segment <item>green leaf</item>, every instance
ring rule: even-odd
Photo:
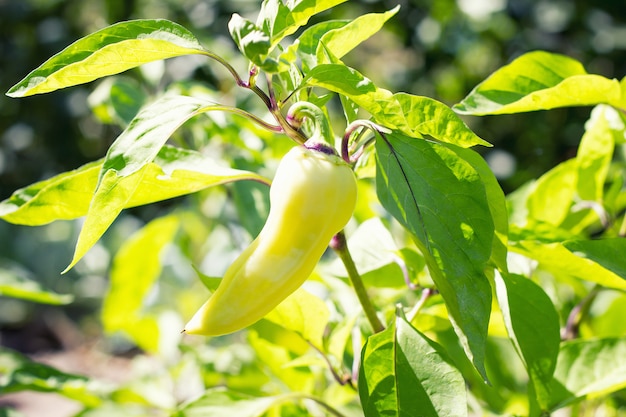
[[[118,176],[123,177],[129,176],[144,167],[147,163],[152,162],[169,137],[187,120],[199,114],[217,106],[205,100],[189,96],[169,95],[164,95],[149,105],[145,107],[141,111],[110,147],[105,158],[100,175],[100,179],[104,177],[108,171],[115,171]]]
[[[102,160],[86,164],[75,170],[59,174],[49,179],[38,182],[24,188],[16,190],[10,197],[0,203],[0,218],[11,223],[32,226],[43,225],[56,220],[67,220],[79,217],[86,213],[97,182],[98,174],[101,168]]]
[[[153,163],[148,164],[142,180],[126,207],[134,207],[192,193],[210,187],[235,181],[250,180],[269,186],[270,180],[250,171],[230,168],[224,165],[222,161],[218,161],[196,151],[182,149],[166,145],[160,150]]]
[[[451,362],[443,348],[412,327],[399,309],[389,329],[374,335],[370,336],[362,351],[362,355],[358,386],[365,417],[389,416],[408,417],[418,416],[429,417],[445,417],[467,416],[467,406],[465,382],[460,372]]]
[[[393,130],[398,130],[407,135],[418,138],[428,135],[439,141],[453,144],[463,147],[469,147],[475,145],[490,145],[480,138],[447,106],[433,99],[401,93],[393,94],[387,90],[379,88],[370,80],[355,70],[341,64],[323,64],[315,67],[306,76],[301,87],[306,85],[321,87],[348,97],[362,108],[371,114],[375,122]]]
[[[592,111],[591,116],[585,125],[585,133],[581,140],[575,160],[577,165],[577,180],[575,184],[576,200],[569,214],[560,227],[569,230],[573,233],[583,233],[591,225],[600,223],[607,224],[609,220],[604,201],[604,188],[612,161],[615,145],[625,134],[624,124],[616,110],[610,106],[598,105]]]
[[[116,76],[103,81],[97,87],[88,97],[88,103],[92,110],[95,116],[99,118],[102,122],[111,124],[115,123],[125,128],[139,112],[148,99],[148,95],[141,86],[138,81],[130,77],[124,76]]]
[[[89,82],[98,78],[119,73],[152,61],[190,54],[202,54],[206,52],[191,32],[176,23],[161,19],[148,19],[121,22],[95,32],[75,42],[45,62],[8,91],[7,95],[13,97],[21,97],[48,92],[67,87]]]
[[[610,79],[597,75],[588,74],[579,62],[566,56],[540,51],[535,51],[524,54],[509,64],[499,69],[477,86],[459,103],[452,108],[462,114],[480,115],[516,113],[539,110],[545,110],[560,107],[593,105],[604,103],[621,108],[626,108],[626,97],[622,96],[620,83],[614,79]]]
[[[288,47],[280,56],[281,66],[287,62],[291,63],[296,60],[296,54],[302,64],[302,71],[306,73],[318,64],[316,53],[322,37],[330,31],[341,28],[349,24],[351,20],[331,20],[321,22],[311,26],[304,30],[297,40]],[[285,64],[284,69],[289,68]]]
[[[404,93],[395,93],[394,97],[400,105],[405,119],[405,127],[401,130],[410,136],[417,137],[420,135],[428,135],[439,141],[453,144],[465,148],[477,145],[488,146],[493,145],[477,136],[449,107],[442,103],[429,97],[417,96]]]
[[[264,318],[278,325],[295,332],[318,349],[322,349],[323,345],[322,339],[330,316],[330,312],[324,301],[317,297],[300,288],[282,302]]]
[[[527,211],[527,219],[533,222],[545,223],[557,226],[563,222],[570,212],[576,193],[576,185],[578,177],[578,163],[574,158],[561,163],[540,177],[534,184],[533,190],[529,193],[526,201]]]
[[[365,284],[380,287],[406,287],[400,267],[394,262],[401,261],[400,252],[394,240],[393,236],[378,217],[374,217],[363,222],[350,236],[347,243],[356,266]],[[327,272],[340,277],[347,277],[347,272],[341,260],[337,259],[328,267]]]
[[[109,390],[103,384],[90,380],[86,377],[62,372],[50,366],[32,361],[21,354],[0,346],[0,393],[5,393],[29,390],[33,391],[57,393],[71,399],[78,401],[87,406],[96,407],[102,403],[101,397]]]
[[[170,215],[152,221],[128,238],[115,256],[110,274],[110,282],[108,291],[103,300],[101,316],[105,331],[111,333],[117,331],[123,331],[140,347],[148,352],[155,353],[159,352],[159,331],[156,320],[142,312],[145,300],[160,275],[161,269],[161,254],[166,245],[171,242],[180,222],[178,217]]]
[[[73,258],[66,271],[73,267],[98,240],[132,198],[149,168],[147,164],[153,161],[172,133],[189,118],[213,107],[203,100],[187,96],[165,95],[143,109],[125,130],[110,147],[104,160],[99,176],[99,182],[90,204],[85,221],[80,233]]]
[[[347,0],[296,0],[292,1],[276,0],[265,0],[262,5],[257,21],[256,26],[262,29],[270,38],[270,49],[267,53],[271,52],[271,48],[275,47],[284,38],[292,34],[307,23],[311,17],[346,1]]]
[[[626,281],[626,257],[623,255],[626,254],[626,239],[622,238],[605,238],[607,239],[589,240],[571,240],[563,242],[563,246],[579,257],[590,260],[615,274]]]
[[[89,208],[89,204],[94,192],[102,166],[102,159],[16,191],[10,198],[0,203],[0,218],[12,223],[34,226],[46,224],[56,220],[65,220],[74,219],[85,215]],[[213,186],[239,180],[253,180],[267,185],[270,181],[249,171],[237,170],[222,166],[215,161],[195,151],[177,148],[166,145],[159,152],[153,163],[148,164],[140,184],[124,208],[139,206],[195,192]]]
[[[270,36],[264,30],[248,20],[235,13],[232,16],[228,26],[231,36],[244,56],[260,68],[268,72],[276,72],[278,64],[275,60],[268,57],[271,47]]]
[[[262,364],[264,369],[275,379],[280,381],[285,388],[295,392],[312,392],[317,377],[309,367],[291,367],[286,365],[300,357],[310,350],[310,346],[295,334],[264,320],[259,323],[260,332],[249,330],[247,341],[249,345],[255,352],[258,361]],[[275,328],[268,331],[264,326],[271,326]]]
[[[624,135],[625,129],[624,124],[616,110],[609,106],[599,105],[592,110],[590,118],[585,125],[585,133],[581,139],[576,158],[578,165],[578,175],[577,192],[580,199],[602,202],[603,190],[612,158],[615,145]]]
[[[581,398],[594,398],[612,393],[626,387],[626,338],[606,338],[608,339],[580,340],[562,343],[554,376],[552,409],[554,410]]]
[[[383,13],[376,13],[366,14],[358,17],[346,24],[328,31],[319,39],[313,52],[315,53],[317,64],[326,63],[330,63],[326,57],[326,51],[330,51],[335,58],[339,59],[351,51],[363,42],[378,32],[388,20],[396,14],[400,8],[399,4],[393,9]]]
[[[48,290],[42,287],[40,283],[27,277],[27,272],[14,268],[4,268],[0,267],[0,296],[11,297],[43,304],[59,305],[68,304],[72,302],[74,298],[72,294],[59,294]]]
[[[464,156],[472,151],[449,145],[438,144],[394,134],[376,142],[377,160],[377,192],[382,205],[408,230],[412,233],[427,263],[431,276],[444,299],[454,325],[468,356],[485,380],[484,359],[488,324],[491,308],[491,288],[483,271],[491,255],[495,233],[485,189],[480,175]]]
[[[594,282],[606,287],[624,290],[626,286],[626,279],[613,272],[613,268],[621,274],[624,272],[622,259],[624,246],[620,239],[609,239],[604,243],[595,243],[579,241],[544,243],[537,241],[526,240],[517,242],[509,249],[538,261],[540,266],[558,276],[564,274],[588,281]],[[585,254],[585,250],[589,250],[589,254]],[[609,258],[614,254],[617,258]],[[606,250],[607,252],[598,252]],[[597,263],[594,258],[598,259]]]
[[[560,344],[560,334],[559,317],[549,297],[538,285],[523,276],[502,274],[495,274],[495,289],[499,305],[503,315],[508,334],[525,365],[539,405],[544,410],[549,409],[551,397],[551,389],[550,385],[555,368]]]
[[[173,417],[203,417],[207,416],[216,417],[261,417],[271,408],[286,401],[287,396],[254,397],[244,394],[232,391],[225,388],[214,388],[206,391],[202,396],[183,405],[177,412],[173,414]]]
[[[484,186],[493,223],[495,230],[492,248],[491,262],[501,271],[507,271],[507,251],[509,222],[506,198],[500,184],[487,163],[478,153],[469,150],[463,152],[463,157],[477,172]]]

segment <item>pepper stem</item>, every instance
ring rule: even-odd
[[[361,277],[357,270],[356,266],[348,249],[345,235],[342,230],[334,236],[330,246],[334,249],[343,263],[348,273],[349,278],[367,318],[375,334],[382,331],[386,328],[377,316],[376,311],[368,295]]]
[[[361,144],[360,152],[350,155],[349,144],[352,134],[356,131],[363,128],[371,130],[371,131],[380,135],[392,132],[386,128],[368,120],[355,120],[347,126],[341,141],[341,157],[349,164],[355,163],[363,152],[365,147],[371,143],[370,139]],[[363,135],[364,130],[361,130],[353,146],[359,142],[359,138]]]
[[[314,132],[309,140],[312,142],[323,142],[333,145],[334,140],[331,128],[327,118],[321,109],[310,102],[301,101],[293,104],[289,109],[286,118],[289,124],[296,129],[300,128],[305,118],[311,119],[314,124]]]

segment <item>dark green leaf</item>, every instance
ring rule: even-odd
[[[560,334],[559,317],[549,297],[538,285],[526,278],[518,275],[496,274],[495,280],[496,294],[508,333],[525,365],[536,395],[538,403],[544,411],[550,407],[551,389],[550,385],[555,367],[560,343]]]
[[[365,417],[391,416],[404,417],[442,417],[467,416],[466,393],[465,382],[460,372],[451,362],[443,348],[412,327],[399,309],[390,327],[383,332],[370,336],[362,351],[358,387]]]
[[[75,42],[45,62],[10,89],[7,95],[14,97],[21,97],[48,92],[67,87],[89,82],[98,78],[119,73],[152,61],[190,54],[201,54],[206,52],[191,32],[176,23],[161,19],[148,19],[121,22],[95,32]]]
[[[432,277],[441,293],[467,353],[476,368],[486,380],[484,359],[487,330],[491,308],[491,288],[483,270],[491,255],[495,232],[485,188],[479,173],[463,156],[471,151],[449,145],[436,144],[395,134],[376,142],[377,158],[377,192],[382,205],[413,234],[425,258]]]

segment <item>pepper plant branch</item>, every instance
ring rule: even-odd
[[[566,324],[561,333],[561,340],[572,340],[579,336],[578,335],[580,324],[585,316],[586,316],[593,301],[599,294],[601,287],[597,284],[577,305],[573,307],[567,319]]]
[[[357,270],[355,263],[348,249],[345,234],[342,230],[333,237],[331,246],[336,252],[346,268],[349,278],[367,318],[374,332],[377,333],[386,329],[378,317],[375,309],[368,295],[361,277]]]
[[[347,126],[341,141],[341,157],[349,164],[354,164],[362,154],[366,146],[373,142],[373,138],[371,138],[362,143],[358,154],[350,155],[349,144],[352,134],[358,129],[363,128],[371,130],[372,132],[382,134],[392,132],[386,128],[368,120],[355,120]],[[357,145],[364,134],[365,130],[361,130],[354,142],[353,145]],[[352,151],[356,151],[356,146]]]
[[[346,376],[340,376],[339,371],[334,368],[329,357],[319,348],[314,344],[307,340],[307,343],[316,351],[320,354],[326,363],[332,375],[336,382],[343,386],[344,385],[348,384],[351,388],[355,388],[350,375]]]
[[[199,113],[211,111],[222,111],[240,115],[247,118],[252,121],[258,124],[268,130],[275,132],[283,132],[282,126],[277,125],[273,125],[263,120],[257,116],[253,114],[239,108],[223,105],[210,105],[201,109],[197,112]]]
[[[255,93],[265,104],[269,109],[271,106],[271,100],[264,91],[257,86],[255,81],[257,73],[256,66],[250,72],[250,80],[246,81],[242,79],[234,68],[223,58],[218,55],[206,50],[201,52],[206,56],[216,61],[226,68],[230,73],[235,80],[237,85],[248,89]]]

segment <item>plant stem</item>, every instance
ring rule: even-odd
[[[571,311],[568,317],[565,327],[562,331],[561,338],[563,340],[572,340],[578,337],[578,332],[580,324],[587,313],[590,306],[600,291],[600,286],[596,285]]]
[[[223,105],[210,105],[199,109],[197,113],[201,113],[211,111],[221,111],[228,112],[239,115],[245,117],[261,126],[266,129],[275,132],[283,132],[283,128],[280,126],[270,124],[261,119],[255,115],[244,110],[234,107]]]
[[[368,295],[361,277],[356,268],[356,266],[348,249],[345,235],[343,231],[341,231],[334,236],[331,246],[336,252],[346,268],[349,278],[361,305],[372,328],[375,333],[382,332],[385,328],[377,315],[376,311]]]
[[[246,88],[254,92],[265,104],[269,108],[271,108],[271,101],[265,92],[256,85],[255,79],[257,74],[255,70],[251,71],[250,76],[250,81],[244,81],[239,75],[235,69],[224,59],[218,55],[206,50],[201,53],[216,61],[226,68],[231,74],[239,86]]]

